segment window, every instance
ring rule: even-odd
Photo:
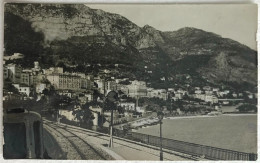
[[[40,126],[40,122],[38,121],[36,122],[34,122],[33,126],[34,134],[35,150],[36,158],[40,158],[41,152],[41,141],[40,128],[41,130]]]
[[[3,155],[5,159],[22,159],[26,158],[27,154],[26,145],[26,128],[24,123],[4,123],[4,138]]]

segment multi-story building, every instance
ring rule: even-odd
[[[30,73],[23,72],[21,73],[20,84],[23,84],[29,86],[30,84]]]
[[[9,64],[7,65],[8,73],[8,77],[11,81],[13,83],[18,83],[16,84],[20,83],[21,74],[22,70],[21,66],[14,64]]]
[[[105,87],[106,85],[106,89],[109,91],[113,91],[117,90],[117,83],[115,81],[111,80],[112,81],[107,81]]]
[[[128,88],[128,95],[131,97],[137,98],[138,97],[143,97],[147,96],[147,90],[146,83],[144,81],[140,81],[134,80],[136,81],[131,81],[131,84],[125,86]]]
[[[86,89],[89,90],[93,88],[93,83],[94,85],[93,81],[90,80],[86,78],[81,78],[81,87],[82,89]]]
[[[164,100],[168,99],[167,98],[167,91],[164,89],[158,89],[148,88],[147,91],[147,97],[151,98],[154,97],[160,98]]]
[[[9,76],[9,72],[7,67],[5,65],[4,67],[4,71],[3,75],[4,81],[6,78],[7,80]]]
[[[109,79],[110,80],[100,79],[95,79],[96,84],[97,83],[99,91],[103,94],[107,94],[108,92],[113,90],[113,91],[117,90],[118,86],[116,82],[116,81]]]
[[[127,111],[134,111],[135,109],[135,103],[131,102],[126,102],[118,104]]]
[[[50,74],[46,76],[47,78],[54,87],[55,89],[62,90],[81,90],[81,78],[79,76],[68,74]]]
[[[105,80],[103,79],[97,78],[99,79],[94,79],[94,80],[98,87],[98,90],[103,94],[105,94]]]

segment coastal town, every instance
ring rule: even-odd
[[[258,130],[257,120],[258,112],[257,49],[255,38],[257,27],[257,5],[252,4],[234,5],[213,5],[141,4],[119,4],[15,3],[3,3],[4,35],[2,68],[3,94],[3,126],[3,151],[0,159],[28,159],[79,160],[87,160],[186,161],[233,160],[254,161],[258,158],[257,150]]]
[[[31,101],[34,105],[43,101],[52,105],[46,108],[43,105],[35,110],[42,114],[49,113],[58,121],[68,122],[77,124],[86,122],[85,116],[93,121],[88,126],[96,127],[108,126],[112,109],[114,110],[113,119],[114,124],[121,124],[149,117],[154,117],[155,113],[160,110],[167,116],[202,115],[218,115],[226,111],[221,108],[228,106],[238,106],[245,102],[253,104],[257,101],[257,93],[248,91],[240,92],[233,89],[226,89],[206,85],[202,86],[192,87],[187,84],[180,85],[177,84],[173,87],[166,89],[156,89],[148,86],[145,81],[131,80],[128,78],[116,78],[113,76],[119,64],[115,64],[113,68],[102,68],[101,64],[97,64],[100,68],[97,75],[87,74],[80,72],[66,72],[63,67],[57,67],[41,68],[41,64],[37,61],[33,62],[32,68],[24,68],[14,62],[15,61],[23,58],[23,54],[15,53],[13,55],[4,57],[4,94],[3,98],[4,102],[15,100]],[[114,91],[118,92],[119,99],[114,109],[108,108],[105,103],[105,97],[109,91]],[[239,110],[232,110],[232,112],[257,112],[254,108],[245,111],[241,106]],[[143,73],[152,73],[146,65]],[[154,122],[152,119],[148,119],[147,124]],[[188,74],[184,79],[189,80],[190,76]],[[133,123],[133,127],[139,126]],[[165,77],[160,79],[164,81]],[[86,108],[89,112],[85,112]]]

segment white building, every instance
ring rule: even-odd
[[[31,88],[29,86],[25,86],[18,84],[13,84],[14,87],[18,89],[19,93],[27,95],[29,97],[31,92]]]
[[[202,94],[204,92],[201,90],[195,90],[195,94]]]
[[[50,74],[46,76],[48,77],[47,78],[54,87],[55,89],[62,90],[81,90],[81,78],[79,76],[75,76],[70,74]]]
[[[212,95],[205,95],[205,102],[209,102],[213,104],[216,103],[218,103],[218,98],[216,96]]]
[[[138,97],[143,97],[147,96],[147,90],[146,83],[143,81],[133,80],[135,81],[131,81],[131,84],[125,86],[129,89],[128,90],[127,94],[131,97],[137,98]]]
[[[135,103],[131,102],[125,102],[118,104],[127,111],[131,110],[134,111],[135,109]]]
[[[158,89],[148,88],[147,91],[147,97],[151,98],[155,97],[165,100],[167,99],[167,95],[168,95],[167,91],[164,89]]]
[[[59,109],[59,115],[60,117],[64,117],[69,120],[72,121],[77,121],[75,122],[79,121],[77,120],[75,115],[73,115],[73,111],[71,110],[67,110]]]

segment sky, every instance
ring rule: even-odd
[[[108,12],[120,14],[136,24],[141,27],[147,24],[159,30],[164,31],[174,31],[184,27],[193,27],[201,29],[209,32],[213,32],[220,35],[225,38],[230,38],[241,43],[246,45],[255,50],[257,49],[256,39],[257,25],[257,5],[248,4],[216,5],[202,5],[198,4],[194,5],[180,4],[176,5],[162,4],[158,5],[136,4],[85,4],[88,6],[95,9],[101,9]]]

